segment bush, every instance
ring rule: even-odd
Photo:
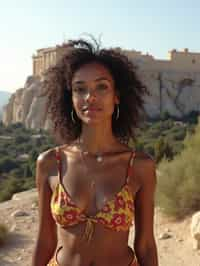
[[[163,157],[165,157],[170,160],[172,160],[173,156],[173,150],[171,146],[169,144],[167,140],[162,137],[160,137],[157,142],[156,142],[154,147],[155,159],[157,163],[160,162]]]
[[[6,173],[16,168],[17,166],[17,165],[16,161],[8,157],[3,157],[5,158],[0,159],[0,170],[1,168],[0,172],[5,173],[6,171]]]
[[[12,124],[6,127],[0,121],[0,135],[10,137],[8,138],[1,138],[0,143],[0,152],[1,156],[0,161],[0,201],[9,200],[13,194],[27,189],[33,188],[35,185],[35,174],[36,160],[39,153],[50,148],[55,147],[55,143],[52,137],[47,131],[43,130],[38,131],[30,129],[26,129],[23,124],[20,123]],[[21,154],[25,154],[29,155],[29,158],[24,160],[20,159]],[[40,134],[40,136],[33,136]]]
[[[170,115],[168,111],[163,111],[162,113],[161,111],[160,118],[163,122],[164,121],[170,118]]]
[[[194,212],[199,210],[200,202],[200,158],[199,154],[200,150],[200,124],[199,124],[193,136],[188,136],[185,141],[185,147],[181,154],[177,155],[174,160],[169,162],[167,159],[163,159],[159,165],[158,170],[159,173],[158,176],[157,195],[156,200],[157,204],[161,207],[166,214],[181,218]]]
[[[18,179],[13,177],[11,177],[7,179],[1,184],[0,191],[0,202],[5,201],[11,199],[12,195],[15,193],[23,191],[23,185],[24,181],[22,179]]]
[[[17,135],[15,138],[15,142],[18,146],[18,144],[22,144],[26,143],[30,140],[29,136],[24,135],[20,134],[22,135]]]
[[[26,180],[25,178],[22,188],[22,190],[27,190],[31,189],[35,187],[35,179],[33,178],[27,178]]]

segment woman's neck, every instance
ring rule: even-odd
[[[112,130],[110,126],[102,125],[102,123],[99,127],[98,125],[90,126],[84,125],[82,128],[82,133],[80,137],[80,143],[82,150],[86,151],[92,154],[103,153],[105,153],[114,150],[114,146],[115,147],[120,144],[116,138],[113,134]]]

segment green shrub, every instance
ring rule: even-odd
[[[0,202],[5,201],[11,199],[11,198],[13,194],[24,190],[23,187],[24,181],[21,179],[16,178],[12,177],[11,177],[7,179],[2,183],[1,182],[0,193]]]
[[[35,187],[35,179],[31,177],[24,179],[23,185],[21,190],[27,190],[31,189]]]
[[[23,124],[19,123],[11,124],[7,127],[0,123],[0,135],[7,136],[10,138],[1,138],[0,143],[0,152],[1,156],[0,161],[0,201],[9,200],[13,194],[27,189],[33,188],[35,185],[35,174],[36,160],[39,153],[50,148],[55,147],[55,143],[52,137],[47,131],[43,130],[34,130],[25,128]],[[20,155],[28,153],[29,158],[25,160],[20,159]],[[34,137],[34,135],[38,135],[39,134],[41,135]]]
[[[4,157],[0,159],[0,170],[1,168],[0,172],[8,172],[16,168],[17,166],[17,164],[15,160],[8,157]]]
[[[18,144],[16,145],[21,144],[27,143],[30,139],[30,137],[24,134],[19,134],[21,135],[17,135],[15,138],[15,144]]]
[[[170,160],[172,160],[173,156],[173,150],[169,143],[168,143],[167,139],[164,139],[164,137],[160,137],[155,144],[154,148],[155,158],[155,159],[157,163],[160,162],[163,157],[165,157]]]
[[[180,154],[175,157],[173,161],[169,161],[166,159],[162,160],[158,167],[158,176],[157,195],[156,200],[157,204],[161,207],[166,214],[174,216],[180,218],[199,210],[200,202],[200,155],[200,124],[199,124],[193,136],[188,136],[184,142],[185,148]]]

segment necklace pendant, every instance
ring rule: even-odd
[[[96,158],[97,162],[102,162],[103,161],[103,157],[100,155],[99,154]]]

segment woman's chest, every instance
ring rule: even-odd
[[[98,162],[93,160],[87,160],[86,163],[79,160],[72,159],[63,164],[57,177],[55,175],[51,180],[53,191],[59,182],[64,192],[81,210],[90,215],[95,215],[98,211],[102,209],[105,204],[111,200],[114,200],[116,196],[120,194],[126,184],[127,184],[128,172],[127,158],[118,158],[102,162]],[[132,191],[133,195],[137,188],[136,184]]]
[[[103,205],[109,200],[114,198],[117,193],[121,190],[124,185],[126,181],[126,170],[122,167],[117,166],[113,163],[90,164],[90,166],[84,165],[80,163],[73,164],[69,165],[67,170],[63,169],[63,175],[61,181],[63,186],[65,190],[70,196],[76,204],[82,209],[87,210],[87,212],[91,214],[95,214],[98,210],[102,209]]]

